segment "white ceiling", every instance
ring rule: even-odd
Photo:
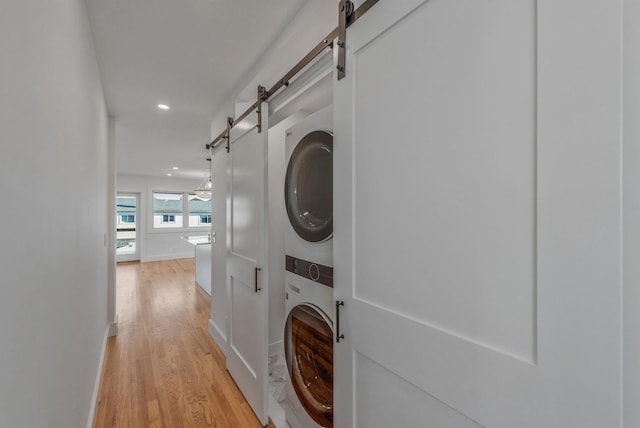
[[[109,112],[116,118],[117,173],[162,176],[171,173],[177,177],[201,178],[208,167],[204,146],[210,139],[210,122],[214,114],[260,56],[307,0],[86,0]],[[160,102],[171,106],[170,111],[161,111],[156,107]],[[173,166],[179,167],[179,171],[172,171]]]

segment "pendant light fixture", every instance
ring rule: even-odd
[[[211,199],[212,195],[212,183],[211,179],[210,164],[209,167],[208,178],[204,178],[194,192],[198,198],[205,200]],[[209,163],[211,162],[211,158],[206,158]]]

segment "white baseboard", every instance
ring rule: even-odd
[[[212,319],[209,319],[208,324],[208,330],[210,335],[214,340],[225,356],[226,357],[228,353],[226,336],[224,332],[220,331],[218,327],[215,324]]]
[[[140,261],[144,263],[145,262],[159,261],[179,259],[188,258],[194,258],[194,252],[189,252],[187,253],[176,253],[156,255],[142,257]]]
[[[91,401],[91,405],[88,419],[87,424],[87,428],[92,428],[94,420],[98,397],[104,362],[106,354],[106,349],[108,337],[110,337],[111,325],[113,324],[109,324],[105,330],[105,334],[103,340],[99,363]]]
[[[204,287],[196,280],[195,282],[196,284],[197,285],[210,296],[211,296],[211,291],[208,289]]]
[[[108,336],[110,337],[115,336],[117,335],[118,327],[118,315],[116,314],[114,318],[115,318],[113,322],[109,324],[108,329]]]

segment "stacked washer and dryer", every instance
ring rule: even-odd
[[[287,373],[284,408],[288,424],[293,428],[333,427],[333,322],[335,309],[333,299],[333,165],[332,107],[327,107],[306,118],[287,131],[286,142],[287,170],[285,180],[285,202],[289,221],[285,228],[286,271],[286,293],[285,298],[286,320],[284,338]]]

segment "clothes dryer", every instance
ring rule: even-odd
[[[295,260],[289,256],[287,260],[286,285],[286,320],[284,337],[287,372],[285,383],[285,391],[286,397],[283,404],[288,424],[293,428],[308,428],[333,427],[333,367],[334,319],[333,288],[292,272],[297,268],[301,274],[307,266],[294,266]]]
[[[286,135],[286,160],[287,165],[284,194],[287,214],[289,221],[285,225],[285,249],[287,255],[327,267],[333,267],[333,139],[332,130],[333,114],[332,107],[329,106],[311,115],[287,130]]]

